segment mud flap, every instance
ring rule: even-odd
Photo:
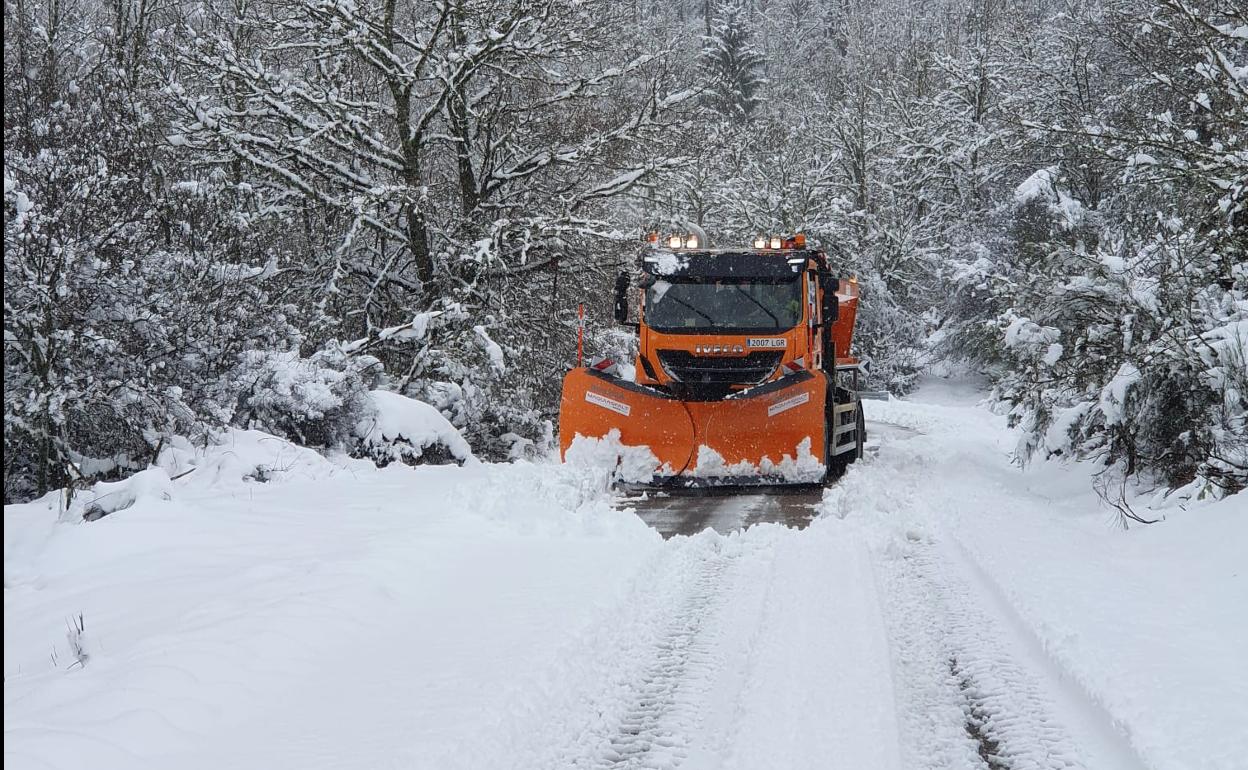
[[[658,476],[706,480],[730,477],[734,483],[753,481],[765,483],[809,483],[823,480],[826,445],[825,405],[828,389],[826,374],[805,371],[718,401],[680,401],[658,391],[616,379],[579,367],[565,376],[560,415],[561,453],[565,456],[576,435],[601,439],[616,429],[624,446],[647,446],[657,459],[655,471]]]

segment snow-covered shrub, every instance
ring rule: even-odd
[[[235,376],[236,381],[246,384],[240,393],[233,423],[239,427],[256,428],[290,439],[304,446],[323,447],[347,447],[354,441],[357,424],[375,415],[374,403],[368,392],[377,385],[380,374],[378,362],[369,356],[349,356],[339,348],[331,347],[304,358],[296,351],[247,351]]]
[[[80,495],[67,511],[71,519],[78,516],[87,521],[94,521],[116,512],[127,509],[143,498],[169,500],[172,496],[172,484],[168,473],[161,467],[150,467],[124,479],[114,482],[98,482]]]
[[[319,479],[334,473],[337,467],[325,454],[263,431],[226,427],[216,430],[207,431],[193,442],[184,438],[174,437],[165,443],[156,462],[157,468],[164,471],[170,480],[199,487],[216,489],[233,487],[242,484],[282,482],[294,478]],[[136,500],[163,499],[163,490],[154,483],[141,490],[131,490]],[[85,505],[92,495],[78,495]]]
[[[376,390],[368,394],[373,406],[370,414],[361,416],[354,429],[356,441],[352,451],[354,456],[369,458],[382,467],[396,461],[411,465],[428,464],[464,463],[475,459],[467,442],[456,428],[434,407],[426,403],[391,392]]]
[[[306,246],[292,257],[284,276],[312,324],[302,329],[304,354],[335,339],[351,340],[384,363],[391,389],[441,406],[484,457],[503,458],[536,446],[548,432],[564,356],[550,352],[554,311],[574,305],[586,272],[597,272],[601,248],[587,245],[619,237],[616,213],[604,202],[623,197],[668,161],[653,154],[649,143],[667,133],[681,102],[694,102],[694,91],[664,75],[664,51],[649,51],[648,37],[627,7],[611,0],[553,4],[501,33],[499,23],[517,11],[505,2],[466,3],[449,16],[430,3],[410,3],[397,27],[381,5],[305,1],[252,6],[223,23],[183,24],[170,37],[176,64],[168,86],[170,134],[188,162],[232,169],[246,180],[249,191],[240,219],[277,222]],[[423,82],[426,67],[447,68],[455,74],[397,100],[393,84]],[[397,36],[416,42],[416,54],[399,62],[375,58],[371,51],[393,48]],[[240,46],[236,25],[264,31]],[[301,49],[316,50],[321,65],[309,67]]]
[[[534,405],[532,383],[540,372],[520,368],[508,369],[504,350],[480,324],[447,332],[441,347],[429,356],[430,365],[422,379],[411,381],[406,390],[406,395],[432,405],[460,431],[483,459],[503,460],[540,453],[544,448],[542,438],[551,431]]]
[[[436,303],[435,309],[418,312],[406,323],[388,327],[344,347],[354,355],[373,354],[390,367],[385,388],[432,406],[462,434],[479,457],[495,461],[545,455],[551,446],[553,431],[548,415],[541,413],[535,385],[554,386],[555,394],[564,369],[562,359],[548,370],[541,365],[551,350],[516,332],[517,320],[505,326],[493,315],[478,316],[465,304],[451,299]]]
[[[1087,232],[1096,225],[1071,214],[1078,207],[1057,205],[1067,194],[1052,187],[1054,170],[1042,172],[1049,195],[1017,196],[1012,239],[997,243],[997,261],[983,256],[954,275],[952,296],[959,301],[944,339],[945,350],[970,360],[995,376],[995,395],[1010,406],[1013,421],[1024,429],[1018,449],[1021,460],[1035,454],[1099,459],[1116,476],[1143,476],[1168,488],[1196,484],[1200,493],[1226,494],[1244,486],[1243,440],[1242,346],[1233,334],[1242,315],[1243,289],[1220,287],[1215,278],[1219,246],[1171,219],[1166,232],[1126,235],[1121,231]],[[1035,176],[1019,188],[1034,194]]]
[[[1022,430],[1019,459],[1035,454],[1094,459],[1106,466],[1102,487],[1121,491],[1125,478],[1164,488],[1184,488],[1184,495],[1227,495],[1248,487],[1248,433],[1245,429],[1243,306],[1248,290],[1247,162],[1248,95],[1242,67],[1232,64],[1243,26],[1225,4],[1162,2],[1084,9],[1053,19],[1006,69],[1013,82],[1007,99],[1018,128],[1007,129],[1008,141],[1019,149],[996,191],[996,205],[985,218],[981,249],[962,252],[948,276],[950,298],[940,350],[972,361],[994,377],[997,394]]]
[[[124,29],[156,35],[155,27],[120,25],[109,14],[126,10],[95,5],[53,6],[31,4],[6,8],[5,111],[4,171],[5,391],[5,500],[23,499],[69,483],[83,487],[98,479],[115,479],[148,466],[170,436],[195,434],[202,426],[224,423],[234,399],[228,381],[241,352],[265,344],[283,349],[294,341],[288,308],[272,294],[272,258],[252,232],[253,248],[244,251],[227,178],[218,170],[193,186],[178,178],[203,173],[170,163],[159,124],[161,48],[119,37]],[[122,52],[147,51],[140,60]]]

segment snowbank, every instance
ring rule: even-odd
[[[743,477],[748,478],[778,477],[789,483],[817,483],[823,480],[827,468],[811,451],[812,439],[808,437],[799,442],[795,457],[784,453],[778,462],[764,455],[757,465],[744,460],[737,463],[728,463],[723,456],[708,446],[699,445],[696,466],[689,475],[696,477],[719,478]]]
[[[577,469],[597,483],[607,486],[616,481],[631,483],[647,483],[653,480],[656,474],[667,474],[673,472],[665,466],[660,468],[658,459],[647,446],[623,445],[619,429],[613,429],[602,439],[575,435],[566,453],[567,466]]]
[[[172,478],[187,478],[182,484],[204,489],[222,486],[300,479],[316,479],[335,467],[326,457],[315,451],[262,431],[231,429],[217,435],[205,445],[193,445],[184,439],[174,439],[162,452],[156,463]]]
[[[137,473],[126,479],[116,482],[99,482],[93,485],[87,500],[79,502],[82,506],[82,519],[95,520],[116,511],[127,509],[140,500],[146,498],[151,499],[170,500],[172,496],[172,481],[164,469],[153,467]]]
[[[605,491],[559,465],[388,465],[341,457],[328,458],[255,431],[234,431],[219,446],[166,448],[159,466],[128,480],[78,494],[83,499],[128,501],[92,523],[64,513],[62,496],[5,507],[5,766],[17,768],[145,768],[445,766],[492,719],[503,717],[515,672],[549,669],[566,639],[593,618],[662,540],[634,517],[611,509]],[[416,425],[454,446],[443,425],[410,402],[388,414],[405,418],[376,428],[409,436]],[[70,634],[80,616],[86,632]]]

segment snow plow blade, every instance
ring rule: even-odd
[[[662,392],[581,367],[571,370],[564,379],[560,418],[561,455],[565,461],[577,437],[615,441],[611,433],[617,432],[621,452],[631,456],[621,460],[623,482],[679,486],[790,484],[822,483],[826,475],[826,430],[825,407],[828,391],[826,374],[806,371],[715,401],[679,400]],[[648,448],[652,458],[628,448]],[[648,462],[653,468],[637,468],[640,454],[642,464]]]

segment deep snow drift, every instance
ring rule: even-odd
[[[879,449],[823,495],[822,514],[804,532],[763,524],[741,533],[662,539],[629,512],[613,510],[603,468],[535,464],[375,468],[368,462],[323,457],[261,434],[244,432],[199,458],[196,472],[155,469],[101,503],[102,519],[82,523],[88,500],[61,517],[57,497],[5,509],[5,768],[370,768],[647,767],[726,768],[1016,768],[1242,768],[1248,753],[1248,626],[1243,551],[1248,535],[1245,496],[1165,512],[1166,522],[1123,532],[1090,491],[1088,468],[1044,463],[1022,472],[1008,461],[1016,438],[964,388],[933,382],[910,402],[867,403]]]

